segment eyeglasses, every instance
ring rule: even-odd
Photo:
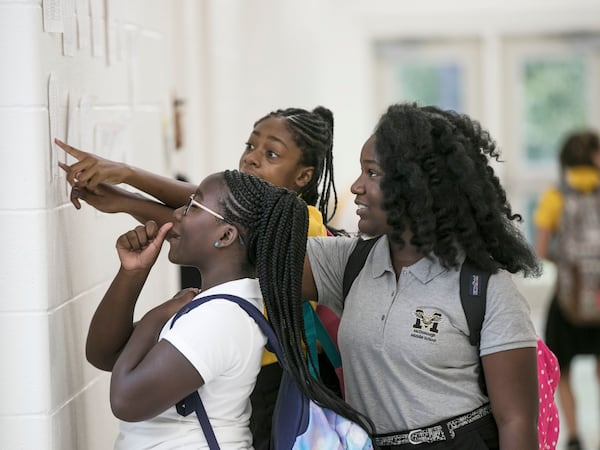
[[[229,223],[222,215],[216,212],[204,205],[198,202],[194,198],[195,194],[190,195],[188,203],[187,203],[183,212],[183,216],[187,216],[192,206],[195,206],[207,212],[215,217],[228,223]]]
[[[220,214],[214,211],[208,207],[198,202],[194,198],[196,194],[191,194],[188,202],[185,207],[183,212],[183,216],[187,216],[192,206],[195,206],[201,209],[215,217],[235,227],[230,221],[226,219]],[[238,240],[241,245],[245,245],[244,241],[238,229]]]

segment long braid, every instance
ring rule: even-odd
[[[307,204],[317,207],[321,213],[325,224],[329,222],[336,212],[338,199],[333,174],[333,129],[334,123],[332,111],[319,105],[313,111],[297,108],[290,108],[274,111],[257,121],[255,125],[270,117],[282,117],[287,119],[286,124],[296,144],[300,148],[302,155],[301,163],[306,166],[314,167],[313,177],[301,190],[299,194]],[[333,211],[329,214],[329,207],[333,194]]]
[[[254,261],[268,317],[280,342],[287,368],[299,389],[314,401],[362,425],[368,432],[372,432],[373,427],[370,421],[352,408],[322,383],[311,376],[303,346],[306,341],[302,309],[301,291],[303,266],[306,248],[308,223],[308,215],[305,202],[294,193],[286,189],[274,186],[256,177],[237,171],[224,171],[224,180],[231,194],[223,203],[224,217],[239,227],[247,246],[248,260]]]

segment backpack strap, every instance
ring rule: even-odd
[[[303,302],[303,318],[309,356],[308,363],[309,370],[314,379],[318,379],[320,375],[318,357],[317,340],[321,345],[321,347],[334,369],[341,367],[341,358],[335,344],[309,301]]]
[[[476,268],[470,260],[465,260],[461,268],[460,275],[460,293],[461,303],[466,317],[469,330],[469,340],[472,345],[479,347],[481,331],[486,309],[487,287],[490,273]]]
[[[490,273],[477,268],[473,264],[470,260],[466,259],[461,266],[460,275],[460,298],[467,322],[469,330],[469,343],[476,347],[479,354],[481,331],[485,314],[487,297],[487,289]],[[487,391],[483,369],[482,365],[480,360],[479,384],[483,393],[487,396]]]
[[[367,257],[375,243],[379,240],[380,236],[372,239],[360,239],[350,255],[345,267],[343,278],[342,290],[344,302],[355,279],[361,271],[364,266]]]
[[[469,331],[469,340],[472,345],[479,347],[481,330],[485,314],[487,294],[487,286],[489,278],[491,274],[475,267],[472,262],[467,259],[463,263],[460,273],[460,293],[461,303],[467,320]],[[372,248],[379,238],[380,237],[366,240],[362,239],[358,241],[356,246],[350,255],[345,268],[343,279],[343,298],[345,299],[355,279],[364,266],[366,259]]]
[[[183,315],[202,304],[215,299],[223,299],[231,301],[237,304],[254,319],[268,341],[266,346],[268,350],[276,354],[280,362],[283,364],[281,347],[280,346],[273,329],[263,314],[257,308],[247,301],[237,296],[226,294],[218,294],[198,298],[190,302],[180,309],[173,318],[169,328],[172,328],[176,321]],[[217,440],[207,414],[197,390],[176,404],[176,410],[181,416],[186,416],[195,411],[208,444],[210,450],[220,450]]]
[[[275,354],[278,358],[282,355],[282,351],[279,342],[271,325],[265,317],[263,313],[246,300],[238,296],[227,294],[216,294],[198,298],[190,302],[180,309],[173,318],[170,327],[171,329],[175,322],[183,315],[202,304],[215,299],[222,299],[234,302],[239,306],[249,315],[253,318],[267,339],[266,349]]]
[[[485,314],[487,294],[487,286],[489,278],[491,274],[475,267],[472,262],[466,259],[461,267],[460,276],[460,293],[461,303],[467,320],[469,331],[469,340],[472,345],[479,347],[481,330]],[[343,298],[345,299],[355,279],[364,266],[366,259],[372,248],[379,238],[380,237],[366,240],[362,239],[358,241],[356,246],[350,255],[345,268],[343,279]]]

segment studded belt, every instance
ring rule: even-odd
[[[374,436],[375,443],[379,446],[391,446],[409,444],[417,445],[423,443],[430,443],[454,439],[455,435],[455,431],[484,417],[491,414],[491,405],[488,403],[470,412],[429,427],[416,429],[400,433],[392,433]]]

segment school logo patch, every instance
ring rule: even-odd
[[[415,310],[415,322],[413,323],[411,337],[427,340],[432,342],[436,342],[439,331],[439,325],[443,318],[441,313],[435,311],[431,313],[427,313],[424,309],[419,308]]]

